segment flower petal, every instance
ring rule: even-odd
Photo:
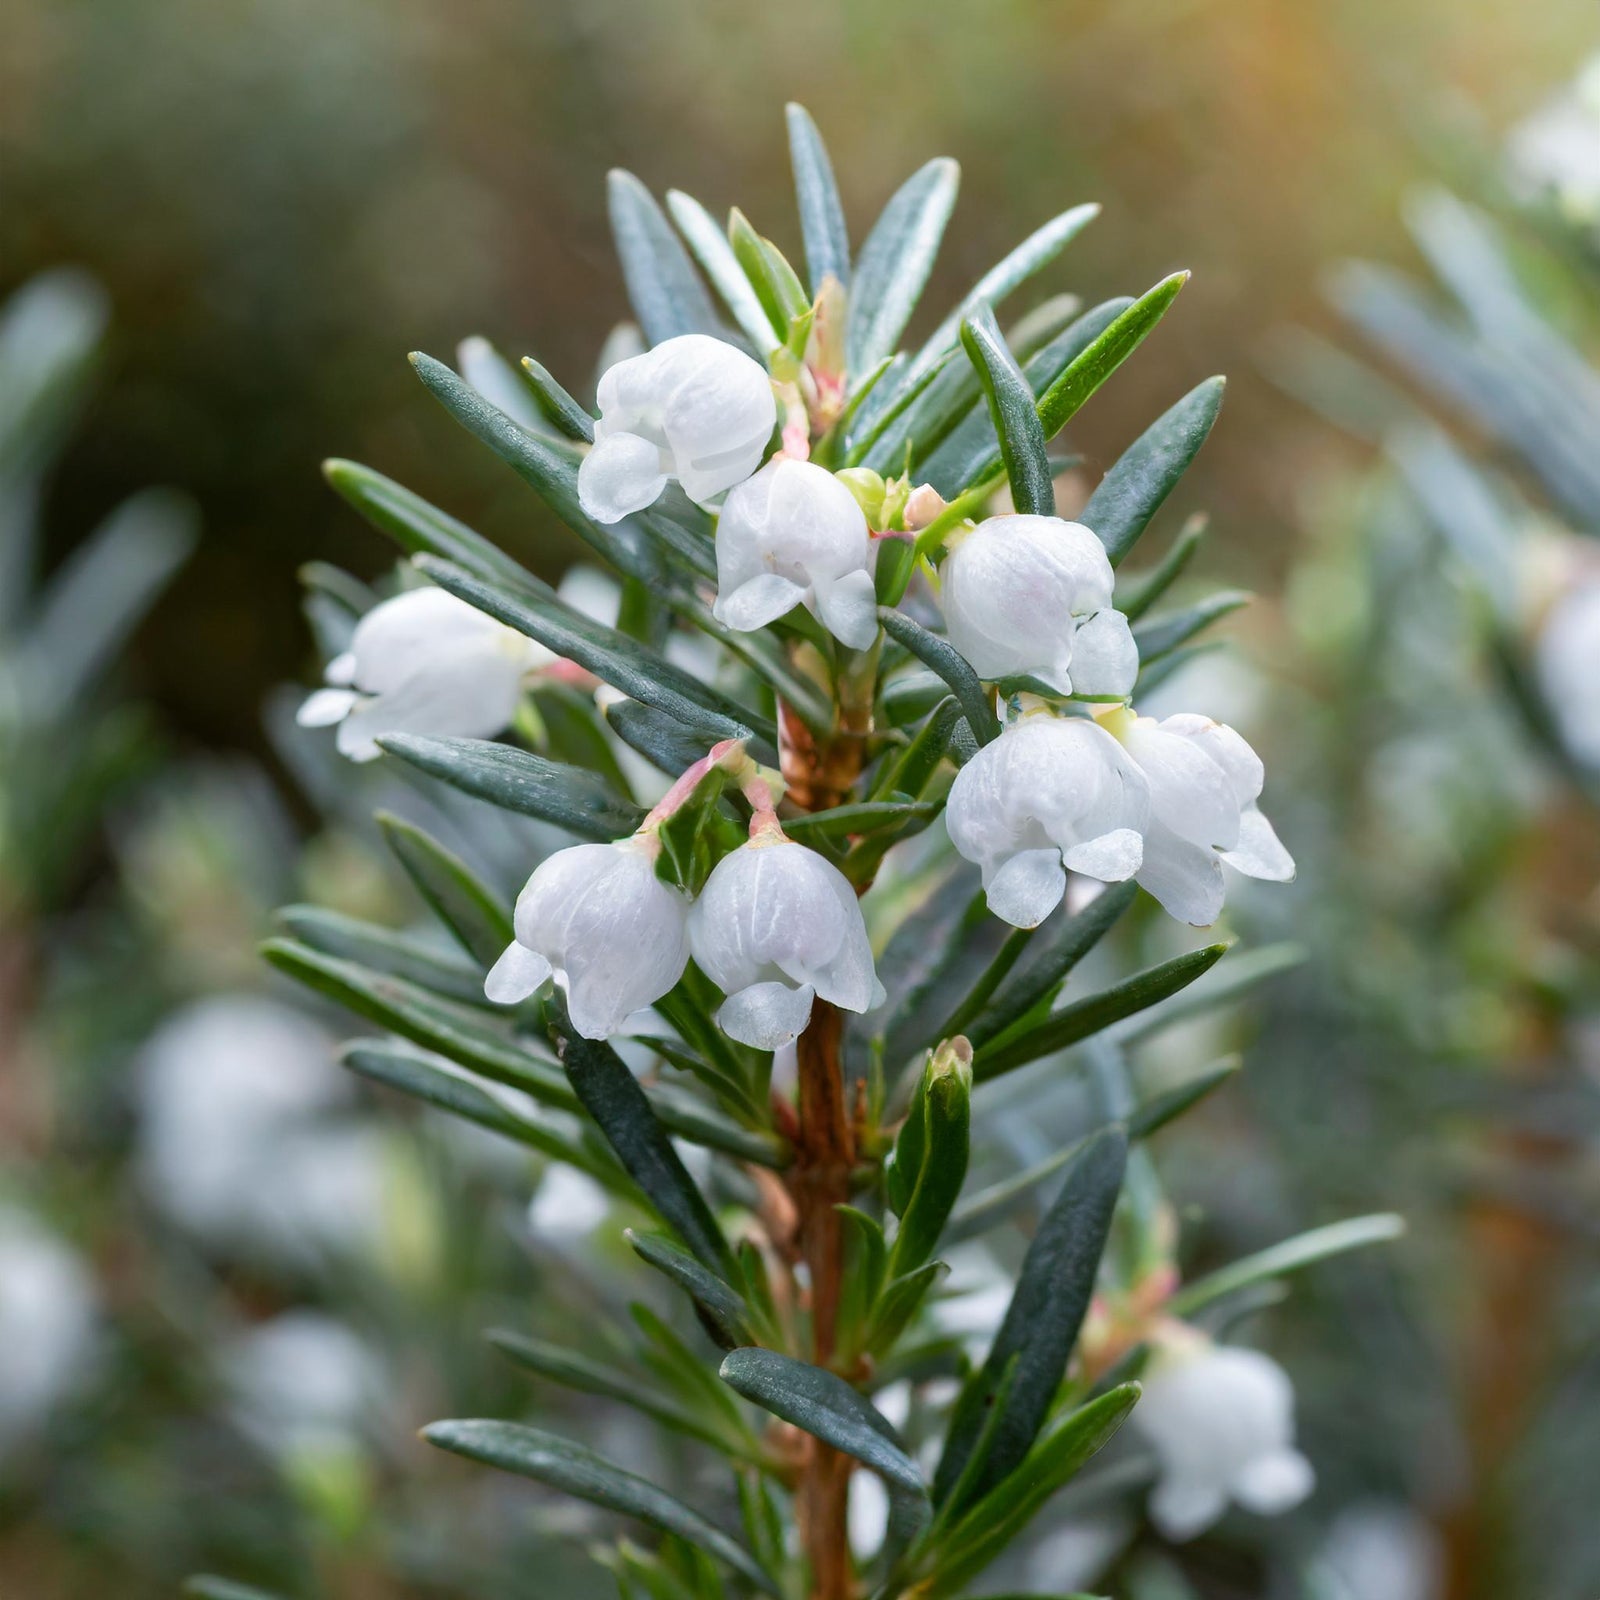
[[[660,451],[647,439],[629,432],[614,432],[598,438],[580,465],[578,476],[579,499],[583,511],[597,522],[611,524],[654,503],[666,485],[669,475],[662,469]]]
[[[796,1038],[809,1021],[816,991],[808,984],[796,988],[779,981],[763,981],[749,986],[729,996],[717,1013],[717,1023],[730,1038],[758,1049],[776,1049]]]
[[[1140,869],[1144,856],[1144,838],[1136,829],[1123,828],[1107,832],[1063,852],[1063,863],[1068,869],[1105,882],[1120,882],[1134,876]]]
[[[1206,926],[1216,921],[1224,906],[1225,888],[1218,854],[1209,848],[1181,838],[1161,823],[1152,822],[1145,835],[1143,860],[1136,879],[1173,917],[1196,926]]]
[[[1278,838],[1269,820],[1252,804],[1241,813],[1239,844],[1234,850],[1223,852],[1221,858],[1225,864],[1254,878],[1277,882],[1288,882],[1294,879],[1296,871],[1294,860]]]
[[[1235,1477],[1231,1486],[1233,1497],[1242,1507],[1262,1515],[1273,1515],[1289,1510],[1307,1497],[1314,1487],[1315,1475],[1310,1463],[1297,1449],[1285,1448],[1253,1459]]]
[[[874,577],[864,569],[859,569],[834,582],[819,598],[820,617],[831,633],[843,643],[857,650],[869,649],[876,637],[878,630],[877,601]]]
[[[296,714],[296,723],[303,727],[325,727],[341,721],[352,711],[360,697],[350,689],[329,687],[314,691],[302,704]]]
[[[1078,625],[1072,637],[1071,652],[1071,672],[1073,692],[1081,696],[1125,698],[1132,693],[1139,668],[1138,652],[1126,617],[1119,611],[1103,608]]]
[[[986,884],[986,898],[990,912],[1019,929],[1037,927],[1056,908],[1065,893],[1066,879],[1060,850],[1053,847],[1025,850],[1013,855],[990,876]]]
[[[753,632],[784,616],[807,598],[809,591],[788,578],[769,572],[753,578],[727,593],[720,593],[713,605],[713,616],[728,627],[740,632]]]
[[[1221,1517],[1227,1506],[1227,1497],[1224,1490],[1211,1481],[1165,1476],[1150,1496],[1149,1509],[1152,1520],[1163,1537],[1173,1542],[1184,1542],[1197,1536]]]
[[[552,975],[551,965],[543,956],[514,940],[497,960],[486,976],[484,986],[485,997],[498,1004],[515,1004],[536,992]]]

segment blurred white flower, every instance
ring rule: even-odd
[[[737,631],[755,631],[803,604],[841,641],[859,650],[870,646],[878,630],[877,605],[872,568],[874,555],[866,518],[854,496],[832,473],[809,462],[779,458],[731,492],[723,506],[716,535],[718,594],[713,610],[718,620]]]
[[[855,890],[839,870],[815,852],[775,834],[763,832],[724,858],[713,870],[689,915],[690,946],[696,963],[727,997],[717,1014],[717,1022],[731,1037],[757,1048],[775,1050],[805,1030],[815,996],[859,1014],[883,1002],[866,928]]]
[[[405,592],[377,605],[358,623],[346,652],[329,663],[325,675],[329,686],[311,693],[296,716],[302,727],[338,726],[337,749],[352,760],[370,761],[382,753],[375,739],[390,732],[487,738],[502,731],[514,718],[525,674],[552,658],[534,642],[439,588],[425,587]]]
[[[542,1177],[528,1209],[529,1230],[540,1239],[557,1244],[574,1243],[588,1238],[610,1213],[610,1200],[604,1188],[587,1174],[565,1164],[551,1163]]]
[[[231,1414],[239,1427],[262,1448],[281,1459],[355,1449],[381,1415],[387,1386],[383,1365],[371,1348],[344,1323],[317,1311],[295,1310],[279,1315],[235,1337],[219,1352],[218,1363]]]
[[[1563,212],[1575,222],[1592,225],[1600,221],[1600,55],[1587,62],[1573,83],[1518,124],[1507,138],[1507,157],[1515,185],[1527,196],[1549,193]]]
[[[1048,515],[1009,515],[990,518],[953,542],[941,571],[943,608],[950,642],[985,680],[1031,675],[1062,694],[1123,699],[1132,691],[1139,658],[1125,617],[1112,608],[1113,572],[1104,548],[1091,529]]]
[[[1150,1517],[1164,1536],[1177,1542],[1197,1536],[1219,1518],[1231,1502],[1264,1516],[1292,1509],[1311,1492],[1315,1478],[1309,1462],[1294,1447],[1293,1390],[1286,1372],[1267,1356],[1254,1350],[1218,1345],[1192,1328],[1176,1324],[1154,1340],[1155,1351],[1131,1420],[1156,1451],[1160,1476],[1150,1498]]]
[[[1264,783],[1264,765],[1244,739],[1230,727],[1196,714],[1182,713],[1161,720],[1118,713],[1106,719],[1148,783],[1149,813],[1137,879],[1173,916],[1197,926],[1215,922],[1224,905],[1223,863],[1257,879],[1285,882],[1294,878],[1294,863],[1256,803]]]
[[[654,503],[671,478],[677,478],[690,498],[702,502],[745,480],[759,467],[778,415],[769,375],[756,361],[726,342],[708,335],[690,334],[666,340],[655,348],[609,367],[600,379],[594,445],[580,466],[577,489],[584,512],[597,521],[611,524]]]
[[[994,914],[1017,927],[1035,927],[1049,915],[1065,893],[1067,868],[1104,881],[1121,881],[1137,873],[1144,858],[1142,836],[1149,817],[1148,785],[1128,753],[1106,729],[1086,718],[1033,714],[1012,723],[962,767],[950,790],[945,818],[949,835],[958,853],[981,868],[989,906]]]
[[[515,911],[515,939],[486,976],[485,992],[489,999],[506,1005],[525,999],[552,976],[567,998],[573,1026],[585,1038],[602,1039],[619,1030],[628,1017],[665,995],[680,979],[688,959],[685,897],[655,874],[656,841],[634,835],[612,844],[586,843],[558,851],[538,866],[519,895]]]
[[[144,1185],[163,1212],[199,1238],[214,1245],[249,1245],[287,1256],[370,1246],[382,1235],[385,1188],[382,1138],[372,1129],[328,1124],[327,1118],[352,1097],[348,1080],[332,1060],[331,1043],[319,1028],[287,1006],[250,996],[219,996],[189,1006],[167,1020],[141,1051],[138,1073],[140,1171]]]
[[[1540,689],[1554,716],[1560,736],[1573,758],[1587,768],[1600,771],[1600,572],[1578,572],[1545,615],[1535,643],[1535,666]]]
[[[97,1323],[96,1298],[90,1274],[78,1255],[27,1210],[11,1205],[0,1206],[0,1351],[0,1450],[37,1427],[83,1378],[93,1356]]]
[[[849,1543],[858,1559],[867,1559],[881,1547],[887,1529],[889,1505],[886,1487],[876,1473],[862,1469],[852,1472],[848,1488],[847,1523]]]
[[[1330,1600],[1438,1600],[1443,1592],[1443,1559],[1438,1535],[1426,1521],[1403,1504],[1374,1501],[1347,1507],[1332,1521],[1316,1561],[1316,1571]]]

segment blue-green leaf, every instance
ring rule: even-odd
[[[486,970],[496,961],[513,938],[511,913],[458,856],[417,826],[382,811],[376,818],[387,842],[423,898],[468,953]]]
[[[884,630],[942,678],[954,693],[978,742],[984,745],[999,735],[999,723],[990,698],[971,666],[947,641],[931,633],[905,614],[886,607],[879,607],[879,616]]]
[[[702,1263],[726,1281],[733,1281],[737,1272],[732,1253],[706,1201],[689,1174],[644,1091],[615,1051],[605,1042],[585,1039],[564,1023],[554,1029],[558,1052],[573,1090],[603,1132],[621,1162],[658,1212]]]
[[[743,1297],[717,1273],[710,1270],[692,1255],[669,1239],[628,1229],[625,1236],[630,1246],[640,1258],[669,1278],[689,1295],[701,1313],[701,1320],[723,1349],[729,1350],[756,1342],[751,1327],[751,1312]]]
[[[850,281],[850,260],[847,230],[843,209],[829,156],[817,127],[805,108],[791,101],[786,107],[787,131],[811,295],[819,294],[824,278],[830,275],[847,287]]]
[[[1039,227],[977,281],[955,310],[948,315],[913,358],[907,374],[914,377],[956,343],[961,321],[980,305],[999,306],[1011,292],[1047,266],[1101,212],[1098,203],[1086,203],[1072,208]]]
[[[927,281],[957,194],[960,167],[953,161],[942,157],[926,164],[895,193],[869,234],[857,259],[850,298],[847,337],[850,370],[859,374],[871,368],[895,348]]]
[[[1218,375],[1204,381],[1155,421],[1121,456],[1095,489],[1078,519],[1100,536],[1114,567],[1126,556],[1205,443],[1221,407],[1226,380]]]
[[[770,1349],[746,1348],[733,1351],[723,1361],[719,1372],[725,1382],[746,1399],[869,1468],[885,1482],[891,1500],[886,1553],[891,1560],[927,1528],[933,1511],[921,1475],[891,1425],[863,1395],[835,1374]]]
[[[980,1082],[990,1080],[1042,1056],[1055,1053],[1171,996],[1205,973],[1231,946],[1221,942],[1172,958],[1108,988],[1059,1009],[1040,1022],[1006,1034],[978,1049],[974,1073]]]
[[[960,335],[966,353],[978,372],[989,405],[1015,508],[1020,513],[1053,517],[1056,508],[1052,471],[1046,452],[1046,440],[1031,387],[1004,340],[990,307],[981,304],[961,324]]]
[[[778,1585],[741,1546],[691,1508],[648,1481],[625,1470],[580,1445],[531,1427],[488,1419],[440,1421],[422,1429],[424,1439],[438,1447],[497,1468],[525,1476],[600,1507],[636,1519],[710,1553],[767,1595],[779,1596]]]
[[[632,833],[644,816],[644,809],[616,792],[597,774],[493,741],[396,733],[383,735],[378,742],[385,751],[461,791],[503,809],[543,820],[590,841],[609,842]]]
[[[706,290],[684,248],[655,199],[639,178],[618,168],[608,174],[607,195],[610,222],[627,289],[637,320],[651,346],[680,335],[695,333],[721,336],[723,331]]]
[[[961,1481],[969,1504],[980,1499],[1021,1465],[1049,1414],[1094,1289],[1096,1274],[1125,1169],[1128,1142],[1121,1128],[1108,1128],[1086,1139],[1068,1169],[1060,1194],[1044,1218],[1027,1252],[1008,1311],[984,1364],[965,1389],[953,1415],[935,1481],[935,1499],[943,1501]],[[979,1437],[988,1432],[988,1453],[975,1472],[965,1470]],[[985,1427],[1003,1385],[1006,1389],[996,1424]],[[952,1503],[951,1514],[964,1508]]]
[[[757,293],[723,231],[697,199],[674,189],[667,193],[667,208],[700,264],[755,350],[764,354],[780,342]]]

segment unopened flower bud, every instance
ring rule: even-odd
[[[599,522],[612,523],[653,503],[673,477],[693,500],[704,501],[748,478],[760,465],[778,413],[767,370],[734,346],[707,334],[678,336],[606,370],[597,390],[601,415],[595,426],[595,444],[580,466],[577,489],[584,512]]]

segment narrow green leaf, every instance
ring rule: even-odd
[[[929,371],[925,385],[909,385],[906,404],[898,403],[884,416],[870,443],[859,452],[859,464],[889,477],[904,473],[908,458],[915,472],[951,435],[982,401],[982,387],[977,371],[969,361],[954,357]]]
[[[960,705],[953,695],[946,695],[928,714],[922,727],[898,756],[885,760],[881,777],[874,783],[872,797],[876,800],[896,792],[916,796],[921,794],[946,754],[957,723],[963,718]]]
[[[1078,519],[1100,536],[1114,567],[1127,555],[1204,444],[1219,413],[1224,394],[1225,378],[1217,376],[1205,380],[1157,419],[1119,458],[1092,494]],[[1177,292],[1175,287],[1143,325],[1136,323],[1120,337],[1132,337],[1135,346]],[[1165,286],[1160,285],[1126,314],[1130,318]],[[1106,370],[1105,375],[1134,347],[1130,344]]]
[[[1026,361],[1065,330],[1082,313],[1083,305],[1079,296],[1067,292],[1048,297],[1006,329],[1007,341],[1020,360]]]
[[[851,372],[862,373],[894,350],[927,281],[960,185],[957,163],[943,158],[928,162],[894,194],[868,236],[857,259],[850,301],[847,342]]]
[[[670,190],[667,195],[667,208],[694,255],[740,327],[757,351],[766,354],[778,342],[773,325],[756,291],[720,227],[700,203],[682,191]]]
[[[1166,555],[1149,573],[1130,582],[1126,589],[1119,582],[1116,604],[1131,623],[1141,617],[1170,587],[1189,565],[1206,533],[1209,519],[1201,512],[1187,519]]]
[[[978,1082],[988,1081],[1044,1055],[1057,1052],[1169,997],[1202,975],[1231,947],[1224,942],[1189,952],[1151,967],[1116,985],[1057,1010],[1037,1024],[1003,1036],[978,1050],[974,1068]]]
[[[733,703],[713,688],[633,640],[582,617],[551,596],[514,592],[480,581],[460,569],[429,557],[418,563],[442,587],[558,653],[579,663],[616,689],[685,722],[713,727],[721,738],[751,738],[753,729],[765,743],[768,760],[775,760],[776,729],[771,721]]]
[[[893,469],[902,466],[906,442],[915,432],[926,435],[935,430],[916,409],[956,363],[953,353],[909,383],[892,385],[887,377],[879,382],[880,399],[877,405],[863,406],[846,438],[845,463],[850,466],[868,464],[869,458],[886,462]],[[927,403],[935,415],[941,415],[949,403],[947,399]],[[963,369],[949,381],[959,387],[967,376]],[[967,404],[976,397],[975,386],[968,391]],[[896,371],[891,361],[890,373]]]
[[[668,775],[676,776],[705,755],[723,737],[718,730],[702,726],[694,726],[632,699],[611,700],[601,708],[607,723],[624,742]]]
[[[615,1400],[638,1411],[670,1429],[726,1450],[730,1441],[726,1431],[705,1422],[667,1396],[652,1389],[638,1375],[605,1365],[588,1355],[508,1330],[490,1329],[485,1335],[489,1343],[517,1366],[577,1392]]]
[[[410,555],[434,554],[481,575],[518,583],[526,582],[530,575],[490,541],[389,478],[355,462],[336,458],[323,462],[323,474],[330,486],[365,518]]]
[[[842,286],[850,285],[850,259],[846,222],[829,155],[814,121],[803,106],[790,101],[785,108],[791,161],[806,259],[808,281],[813,297],[819,293],[825,277],[832,275]]]
[[[1128,1382],[1082,1406],[1051,1430],[1029,1453],[1019,1469],[976,1504],[954,1528],[939,1555],[936,1580],[929,1592],[931,1600],[957,1594],[1018,1536],[1035,1515],[1117,1432],[1140,1396],[1140,1385]]]
[[[846,1331],[846,1342],[864,1328],[884,1284],[887,1253],[883,1227],[877,1220],[855,1207],[841,1204],[836,1208],[844,1222],[847,1235],[846,1267],[838,1320],[839,1327]]]
[[[1140,1102],[1128,1118],[1129,1136],[1132,1140],[1144,1138],[1157,1131],[1237,1075],[1242,1066],[1242,1058],[1235,1055],[1225,1058],[1196,1074]]]
[[[541,411],[555,427],[569,439],[583,443],[592,442],[594,435],[594,419],[554,377],[542,364],[532,357],[524,357],[520,364],[520,370],[531,387]]]
[[[862,1394],[835,1374],[769,1349],[747,1348],[732,1351],[723,1361],[719,1373],[726,1383],[746,1399],[869,1468],[883,1480],[889,1492],[890,1510],[886,1550],[891,1560],[927,1528],[933,1513],[922,1477],[890,1424]]]
[[[1013,928],[1005,936],[998,950],[979,977],[940,1027],[939,1032],[943,1038],[965,1033],[968,1026],[982,1015],[991,997],[1012,971],[1025,953],[1038,932],[1038,928]]]
[[[632,1183],[610,1158],[601,1159],[568,1133],[538,1120],[493,1085],[479,1081],[447,1059],[397,1042],[355,1041],[341,1048],[340,1063],[355,1074],[421,1101],[437,1109],[507,1137],[554,1160],[565,1162],[589,1175],[618,1197],[636,1205],[643,1201]]]
[[[837,842],[858,836],[872,834],[910,821],[932,819],[942,808],[937,802],[906,800],[880,800],[854,803],[784,820],[784,830],[795,840],[808,843],[819,840]]]
[[[1046,454],[1046,441],[1031,387],[1005,343],[990,307],[982,305],[961,323],[960,336],[967,355],[979,373],[997,435],[1015,507],[1019,513],[1054,516],[1056,507],[1051,467]]]
[[[653,346],[675,336],[693,333],[721,335],[722,330],[706,290],[684,248],[650,191],[632,174],[616,168],[607,175],[608,214],[630,301],[647,342]]]
[[[308,905],[292,905],[279,909],[275,918],[290,934],[314,949],[400,977],[453,1000],[472,1005],[487,1005],[483,992],[483,969],[402,933],[330,910]]]
[[[414,985],[320,953],[289,940],[271,939],[261,946],[263,956],[274,966],[362,1016],[493,1081],[522,1090],[537,1101],[567,1111],[576,1111],[580,1102],[558,1067],[506,1042],[487,1029],[457,1016],[441,1001]]]
[[[737,1273],[732,1253],[705,1200],[689,1174],[643,1090],[616,1052],[604,1042],[585,1039],[567,1026],[555,1032],[558,1051],[573,1089],[606,1137],[622,1163],[658,1212],[702,1263],[728,1281]]]
[[[931,1261],[903,1277],[889,1281],[880,1297],[864,1340],[865,1350],[879,1360],[889,1352],[915,1316],[929,1293],[948,1273],[949,1267],[942,1261]]]
[[[1260,983],[1302,964],[1307,958],[1306,947],[1291,941],[1283,941],[1235,955],[1216,975],[1199,984],[1181,998],[1167,1001],[1118,1034],[1122,1042],[1128,1044],[1174,1024],[1232,1002]]]
[[[482,883],[465,863],[419,827],[385,811],[375,816],[387,842],[426,902],[473,959],[486,968],[492,965],[513,938],[511,914],[495,894]]]
[[[760,235],[741,210],[736,207],[729,214],[728,243],[738,266],[750,284],[771,328],[764,349],[785,342],[793,319],[804,314],[808,307],[804,291],[792,269],[772,244]]]
[[[1185,284],[1189,275],[1186,271],[1172,274],[1148,291],[1106,328],[1078,358],[1056,379],[1039,399],[1038,410],[1047,438],[1053,438],[1150,333]]]
[[[1085,203],[1058,215],[1036,230],[984,274],[923,345],[913,359],[908,373],[913,376],[956,344],[961,322],[980,306],[997,307],[1018,287],[1047,266],[1102,211],[1098,203]],[[1072,297],[1063,295],[1059,300],[1070,301]]]
[[[1023,959],[992,1000],[964,1029],[976,1048],[996,1038],[1055,993],[1072,969],[1105,935],[1137,897],[1137,885],[1131,882],[1107,885],[1083,910],[1072,916],[1063,909],[1038,930]]]
[[[701,1320],[723,1349],[729,1350],[756,1342],[751,1327],[751,1312],[743,1297],[722,1278],[673,1242],[659,1235],[643,1234],[629,1228],[624,1234],[631,1248],[646,1262],[668,1277],[689,1295],[702,1314]]]
[[[1248,604],[1255,597],[1249,591],[1226,590],[1215,593],[1188,607],[1149,618],[1133,631],[1141,662],[1147,665],[1180,646],[1213,623]]]
[[[920,462],[917,472],[949,501],[999,473],[1002,467],[994,427],[986,406],[975,404],[932,454]],[[1023,370],[1037,400],[1134,303],[1125,296],[1101,303],[1080,315],[1024,363]]]
[[[764,1593],[778,1597],[779,1587],[742,1547],[692,1509],[653,1484],[621,1468],[582,1446],[530,1427],[494,1420],[454,1420],[433,1423],[422,1430],[423,1438],[438,1447],[497,1468],[525,1476],[613,1512],[632,1517],[710,1553]]]
[[[945,640],[927,631],[907,615],[886,607],[879,607],[879,619],[886,633],[909,650],[948,685],[955,695],[978,742],[984,745],[999,735],[999,724],[991,700],[970,664]]]
[[[599,775],[493,741],[396,733],[380,736],[382,749],[459,790],[508,811],[541,819],[587,840],[608,842],[633,833],[645,814],[643,808],[618,794]]]
[[[979,1500],[1023,1463],[1048,1415],[1089,1303],[1126,1163],[1127,1142],[1122,1130],[1110,1127],[1088,1138],[1069,1167],[1060,1193],[1031,1242],[1008,1311],[982,1369],[966,1387],[953,1415],[935,1481],[935,1499],[943,1501],[960,1478],[1007,1372],[1011,1382],[986,1460],[972,1482],[971,1497]]]
[[[1225,1295],[1354,1249],[1399,1238],[1406,1230],[1405,1220],[1396,1213],[1380,1213],[1345,1220],[1310,1231],[1237,1261],[1183,1287],[1168,1304],[1174,1316],[1187,1316]]]
[[[715,577],[715,558],[709,535],[699,536],[661,503],[612,527],[595,523],[582,511],[577,488],[579,457],[577,450],[528,432],[482,397],[445,364],[417,351],[409,357],[421,381],[456,421],[484,443],[535,490],[561,521],[610,565],[645,581],[653,581],[656,552],[639,549],[640,529],[645,530],[700,577]],[[490,571],[450,550],[438,550],[438,554],[480,576],[505,579],[520,591],[553,592],[519,568],[507,574],[503,564]]]

